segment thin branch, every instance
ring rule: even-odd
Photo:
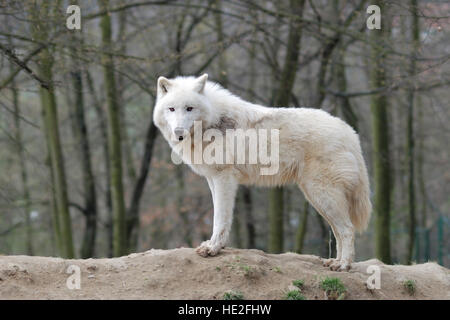
[[[50,90],[50,84],[46,81],[40,77],[32,70],[27,66],[27,63],[19,59],[15,53],[10,49],[6,47],[0,43],[0,50],[15,64],[20,68],[24,70],[27,73],[34,79],[40,83],[41,87],[46,88],[44,89]]]
[[[40,126],[34,123],[27,119],[23,116],[21,114],[17,114],[18,118],[31,126],[37,129],[40,129]],[[0,106],[1,106],[10,113],[14,115],[16,115],[16,112],[9,107],[4,103],[1,100],[0,102]]]
[[[0,236],[4,236],[6,235],[21,225],[22,225],[22,222],[18,222],[7,229],[1,232],[0,231]]]
[[[85,208],[78,204],[73,202],[70,202],[69,205],[70,207],[74,207],[75,208],[79,211],[84,215],[88,214],[87,213],[87,210]]]
[[[17,75],[23,68],[19,67],[10,74],[0,85],[0,91],[4,88],[10,83],[14,80]],[[22,61],[25,65],[31,60],[31,58],[40,53],[41,51],[45,46],[46,45],[41,45],[27,55]]]
[[[326,92],[338,97],[342,97],[351,98],[370,95],[379,94],[385,94],[405,88],[399,84],[395,84],[387,87],[386,86],[373,89],[373,90],[354,92],[342,92],[334,91],[326,88]],[[437,88],[446,86],[450,84],[450,81],[440,82],[441,81],[420,87],[415,88],[414,91],[426,91]]]
[[[120,11],[142,6],[155,5],[166,5],[170,3],[176,2],[178,0],[166,0],[164,1],[145,1],[133,3],[125,4],[117,7],[106,9],[108,10],[103,10],[99,12],[87,15],[83,17],[82,16],[83,20],[88,20],[100,17],[106,14],[107,13],[119,12]]]

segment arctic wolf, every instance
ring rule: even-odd
[[[187,140],[194,132],[194,123],[201,123],[202,130],[216,129],[222,132],[234,129],[260,129],[275,130],[279,131],[278,170],[274,175],[261,175],[261,164],[247,164],[226,163],[217,164],[195,163],[181,153],[180,157],[198,174],[206,178],[212,194],[214,209],[213,233],[211,239],[202,243],[195,251],[202,256],[214,256],[224,247],[228,239],[231,225],[236,192],[239,184],[270,186],[278,186],[292,183],[297,184],[311,204],[331,226],[336,239],[337,258],[324,260],[324,264],[334,270],[349,270],[354,256],[354,243],[355,231],[364,231],[370,218],[371,208],[368,176],[358,136],[351,127],[341,120],[321,110],[305,108],[270,108],[244,101],[219,85],[207,80],[208,76],[205,74],[199,77],[179,77],[172,79],[159,77],[157,85],[157,99],[153,116],[154,122],[174,151],[178,144]],[[190,139],[189,144],[194,148],[194,143]],[[202,141],[206,146],[208,142]]]

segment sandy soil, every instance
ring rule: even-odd
[[[347,289],[345,299],[450,299],[450,270],[433,263],[409,266],[395,265],[385,265],[375,259],[362,262],[354,263],[350,272],[334,272],[322,266],[320,258],[310,255],[299,255],[294,253],[276,254],[268,254],[259,250],[246,250],[226,248],[216,257],[202,258],[195,253],[194,249],[182,248],[170,250],[154,250],[113,259],[66,260],[59,258],[20,256],[0,256],[0,299],[223,299],[224,293],[231,290],[241,292],[245,299],[283,299],[288,291],[295,289],[292,284],[292,280],[301,279],[305,282],[302,294],[309,300],[326,298],[319,282],[327,276],[340,278]],[[366,272],[369,265],[378,265],[381,271],[381,288],[373,290],[367,288],[366,282],[370,274]],[[81,273],[81,289],[68,289],[66,282],[70,275],[66,272],[70,265],[79,266]],[[415,293],[411,294],[405,288],[403,283],[407,280],[415,280]]]

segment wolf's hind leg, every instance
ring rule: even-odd
[[[336,258],[332,258],[322,259],[324,268],[325,267],[330,267],[332,264],[341,259],[342,249],[342,242],[338,232],[336,230],[332,221],[329,220],[327,216],[319,207],[319,205],[313,205],[313,206],[318,212],[327,222],[330,225],[336,240]],[[299,183],[299,187],[304,194],[306,198],[311,204],[314,202],[312,198],[311,197],[307,195],[307,191],[304,185],[300,184]],[[312,187],[307,188],[312,190]]]
[[[336,259],[331,259],[325,260],[324,265],[329,267],[333,270],[349,270],[354,254],[354,227],[350,219],[348,205],[343,189],[331,184],[327,185],[320,181],[310,181],[301,185],[301,187],[307,199],[314,207],[325,219],[330,224],[336,239],[336,247],[337,255]]]
[[[234,178],[230,175],[226,176],[207,178],[210,187],[213,200],[214,210],[213,233],[211,239],[203,242],[196,250],[198,254],[205,257],[209,255],[212,256],[216,255],[222,247],[224,247],[228,239],[231,226],[236,193],[238,185]]]

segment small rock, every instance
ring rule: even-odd
[[[6,269],[2,272],[7,276],[11,277],[16,275],[18,272],[29,273],[24,268],[16,264],[10,263],[9,262],[7,269]]]
[[[89,272],[93,272],[97,271],[98,267],[95,265],[89,265],[87,268],[87,269]]]

